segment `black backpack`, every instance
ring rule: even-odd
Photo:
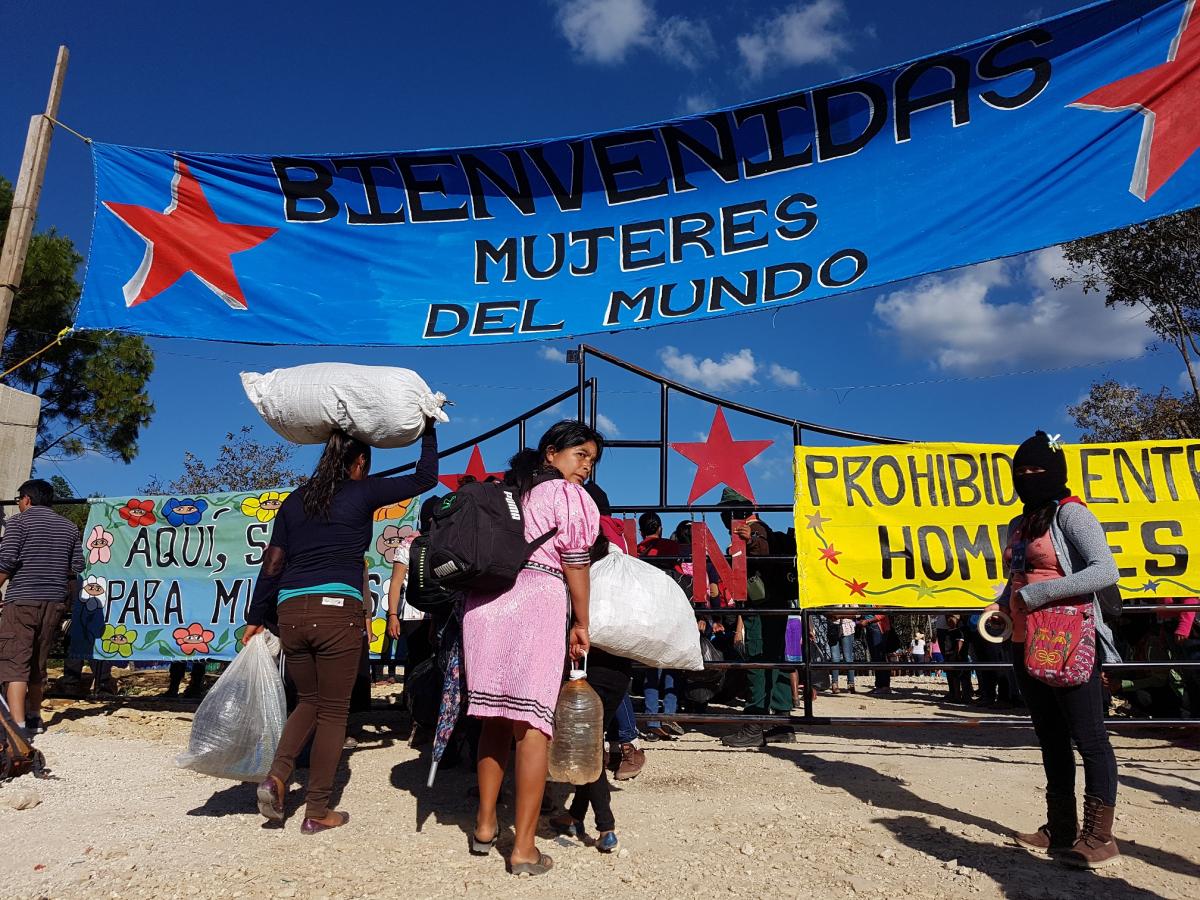
[[[524,518],[517,487],[494,482],[468,483],[446,498],[433,510],[428,532],[413,542],[410,562],[422,593],[430,585],[450,591],[470,590],[484,592],[497,592],[510,588],[532,553],[557,533],[552,529],[531,542],[525,539]],[[424,598],[415,598],[415,608],[423,609]]]

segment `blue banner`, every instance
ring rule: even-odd
[[[1112,0],[892,68],[759,102],[648,126],[565,139],[464,149],[372,154],[226,155],[95,145],[96,199],[94,237],[77,326],[146,334],[259,343],[381,345],[463,344],[533,340],[684,322],[799,303],[1048,246],[1200,206],[1200,15],[1193,15],[1194,0]]]
[[[140,661],[229,660],[240,649],[245,619],[264,552],[269,543],[276,514],[291,488],[241,493],[118,497],[92,500],[83,544],[86,566],[72,611],[69,635],[71,656],[117,662]],[[371,543],[364,558],[371,595],[365,606],[371,615],[370,648],[378,655],[386,628],[387,599],[394,563],[407,560],[406,545],[415,537],[420,497],[376,510]],[[404,618],[421,618],[421,614],[401,606]]]

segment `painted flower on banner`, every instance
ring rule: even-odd
[[[208,502],[203,499],[186,497],[181,499],[172,498],[164,503],[162,510],[162,515],[172,526],[195,525],[199,524],[208,508]]]
[[[154,513],[154,502],[150,500],[140,500],[136,498],[132,498],[118,511],[121,518],[132,527],[141,527],[155,524],[157,519]]]
[[[206,629],[199,623],[194,622],[185,628],[181,627],[174,630],[173,637],[182,652],[188,656],[198,653],[204,655],[209,654],[209,644],[215,637],[214,632]]]
[[[102,651],[106,654],[128,658],[132,655],[134,643],[137,639],[138,633],[129,629],[123,624],[116,625],[106,625],[101,635]]]
[[[85,609],[92,611],[100,609],[107,594],[107,583],[104,577],[96,575],[88,575],[84,581],[81,589],[80,598]]]
[[[89,565],[108,564],[111,560],[111,549],[114,543],[114,536],[101,525],[96,524],[89,534],[86,546]]]
[[[255,497],[248,497],[242,501],[241,511],[246,517],[254,518],[263,523],[272,521],[275,517],[284,500],[289,496],[290,492],[266,491]]]
[[[408,511],[412,503],[412,497],[391,505],[380,508],[373,514],[374,521],[378,522],[396,519],[402,519]]]
[[[387,525],[377,539],[376,549],[388,564],[395,564],[398,551],[406,542],[410,542],[417,536],[417,532],[410,526],[401,526]]]
[[[385,619],[376,618],[371,621],[370,643],[369,647],[371,653],[379,653],[381,652],[387,624]]]

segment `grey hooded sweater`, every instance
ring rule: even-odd
[[[1103,650],[1105,662],[1120,662],[1121,658],[1115,647],[1112,632],[1104,621],[1096,592],[1117,583],[1119,574],[1102,527],[1093,513],[1080,502],[1060,505],[1048,530],[1064,577],[1032,583],[1021,589],[1019,593],[1027,608],[1032,611],[1059,601],[1091,594],[1097,639]],[[1001,606],[1008,607],[1011,597],[1011,576],[998,601]],[[1022,516],[1017,516],[1010,524],[1010,532],[1020,524]]]

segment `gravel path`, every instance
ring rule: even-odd
[[[786,897],[1193,898],[1200,896],[1200,766],[1195,748],[1169,735],[1115,737],[1123,784],[1117,825],[1126,855],[1121,865],[1095,874],[1075,873],[1005,845],[1007,829],[1039,825],[1041,769],[1027,729],[944,727],[938,719],[961,714],[904,699],[880,700],[844,695],[819,700],[818,712],[838,715],[921,714],[931,718],[921,729],[826,728],[799,734],[796,743],[757,751],[724,751],[714,737],[695,733],[674,742],[649,745],[647,769],[613,796],[624,853],[606,857],[572,840],[545,835],[541,846],[555,857],[556,870],[545,878],[515,879],[505,874],[500,854],[481,860],[467,855],[465,830],[472,820],[471,773],[456,769],[440,772],[435,790],[424,789],[427,764],[393,729],[402,723],[388,708],[373,716],[360,749],[346,756],[340,775],[341,805],[355,816],[346,830],[305,838],[294,815],[283,830],[263,828],[254,808],[252,788],[175,769],[171,759],[186,743],[192,706],[139,701],[138,707],[58,702],[49,732],[39,739],[58,780],[21,779],[0,788],[0,896],[7,898],[423,897],[778,896]]]

